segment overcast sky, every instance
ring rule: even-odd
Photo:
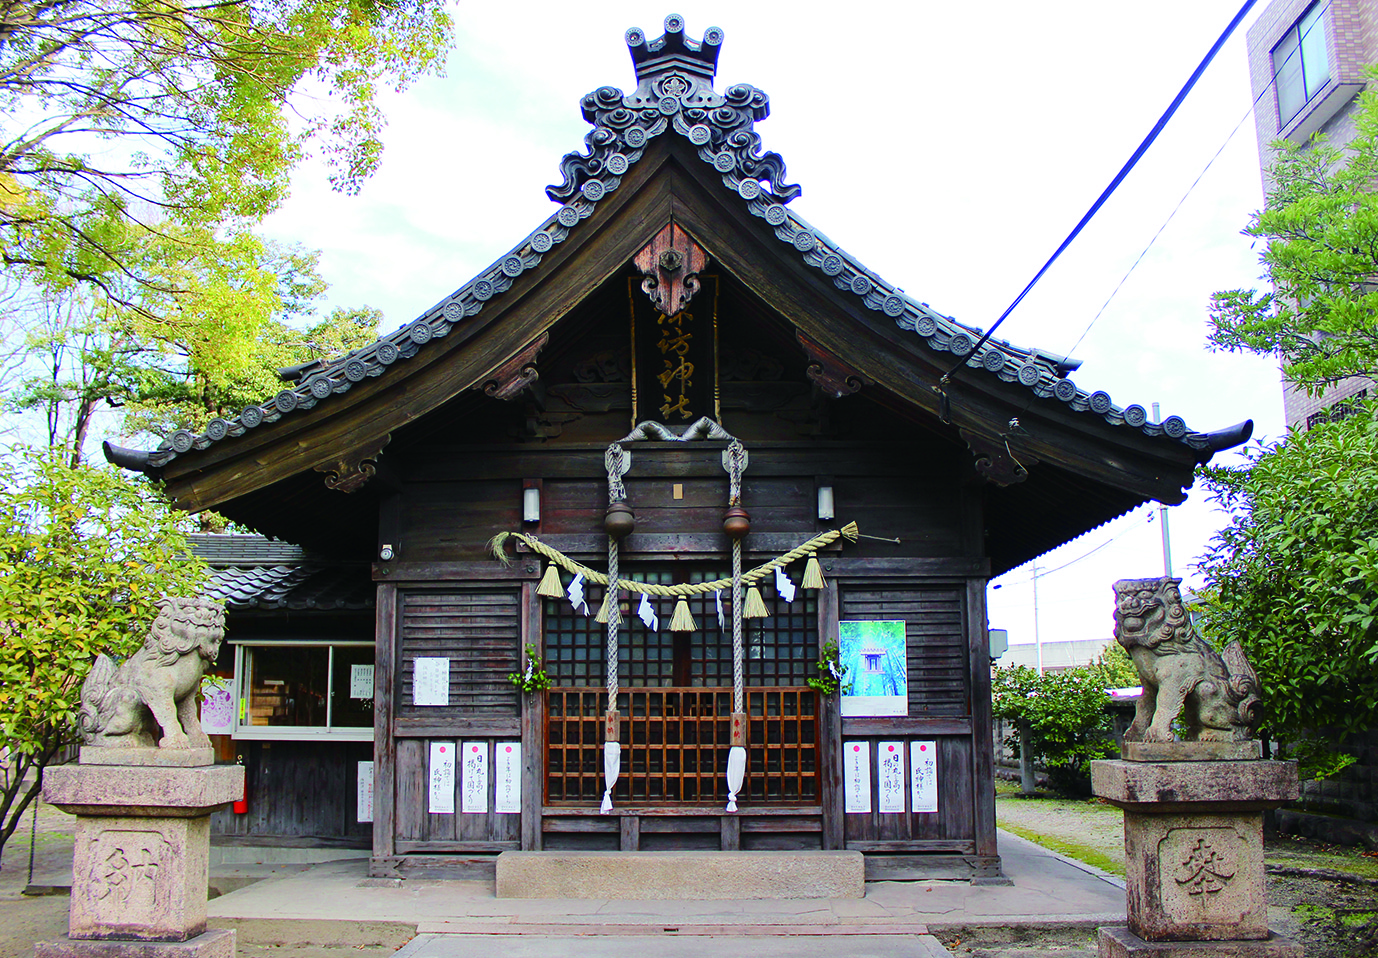
[[[319,168],[307,165],[296,178],[292,200],[267,224],[270,235],[320,249],[332,305],[370,305],[384,310],[388,329],[409,321],[497,259],[556,209],[544,195],[563,153],[582,148],[581,96],[599,86],[636,87],[622,32],[633,25],[658,38],[666,13],[681,12],[694,39],[712,24],[725,30],[716,88],[749,81],[770,95],[772,116],[755,127],[804,191],[791,207],[886,279],[947,315],[986,329],[1021,290],[1132,152],[1240,6],[1236,0],[1163,0],[1150,4],[1098,2],[878,3],[677,3],[675,7],[628,2],[499,4],[464,0],[456,5],[457,39],[446,78],[424,80],[384,103],[390,120],[382,168],[357,198],[333,194]],[[1078,386],[1108,391],[1117,405],[1154,403],[1205,432],[1253,418],[1256,436],[1279,437],[1283,428],[1278,371],[1272,360],[1209,353],[1205,348],[1207,303],[1212,290],[1259,285],[1258,250],[1239,232],[1262,200],[1244,46],[1245,23],[1216,60],[1166,131],[1099,215],[1000,330],[1001,338],[1081,358]],[[1042,640],[1108,637],[1113,580],[1162,572],[1160,526],[1141,509],[1040,559],[1037,583]],[[1193,579],[1191,566],[1220,522],[1198,490],[1169,513],[1175,573]],[[991,594],[991,626],[1009,628],[1012,642],[1034,642],[1032,571],[1027,565],[1002,577]],[[1176,207],[1175,216],[1083,339],[1084,331]]]

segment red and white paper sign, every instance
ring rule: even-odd
[[[871,796],[870,751],[869,743],[864,740],[843,743],[845,813],[869,813],[872,808]]]
[[[456,742],[430,742],[430,750],[428,811],[433,814],[453,814],[455,810],[454,798],[455,790],[455,764]]]
[[[495,812],[505,814],[519,814],[521,810],[521,743],[513,742],[496,742],[495,785]]]
[[[357,765],[357,821],[361,823],[369,823],[373,821],[374,785],[374,763],[370,761],[359,761]]]
[[[932,741],[914,741],[910,743],[911,749],[912,812],[917,813],[934,813],[938,812],[937,757],[936,743]]]
[[[882,813],[903,813],[905,809],[904,742],[880,742],[877,747],[878,759],[878,810]]]
[[[461,813],[486,813],[488,809],[488,742],[464,742],[462,748],[462,778]]]

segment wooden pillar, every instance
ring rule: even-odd
[[[522,779],[521,850],[542,850],[542,810],[544,802],[544,769],[545,761],[544,720],[547,695],[543,691],[523,694],[521,704]],[[521,583],[521,643],[523,651],[528,644],[543,652],[543,625],[541,597],[536,594],[536,584],[528,580]]]
[[[388,581],[377,585],[375,633],[374,787],[373,855],[374,863],[370,873],[392,875],[392,868],[383,862],[395,855],[395,833],[396,744],[393,735],[394,696],[396,667],[396,642],[398,591],[396,586]]]
[[[820,696],[821,718],[820,726],[819,759],[821,774],[821,799],[823,822],[823,849],[845,849],[845,824],[843,798],[842,743],[842,721],[840,711],[840,693],[826,696]],[[837,637],[839,610],[839,585],[833,580],[828,580],[826,587],[818,591],[819,651],[828,639]]]
[[[997,856],[993,771],[993,744],[989,644],[986,604],[986,579],[970,578],[966,586],[966,629],[968,638],[971,699],[974,814],[976,854],[983,856]]]

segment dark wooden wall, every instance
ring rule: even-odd
[[[357,763],[372,760],[372,742],[295,741],[241,741],[235,744],[246,762],[248,791],[248,813],[236,815],[230,807],[212,814],[212,834],[231,843],[240,838],[252,845],[267,842],[302,846],[368,848],[373,826],[357,821]]]

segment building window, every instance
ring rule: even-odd
[[[374,643],[366,642],[313,643],[280,642],[235,645],[235,675],[240,677],[237,692],[238,711],[233,736],[238,739],[303,738],[327,737],[372,739]]]
[[[1291,28],[1271,53],[1277,94],[1280,130],[1290,124],[1310,101],[1324,89],[1330,78],[1326,32],[1323,16],[1326,4],[1318,2],[1308,9],[1305,15]]]

